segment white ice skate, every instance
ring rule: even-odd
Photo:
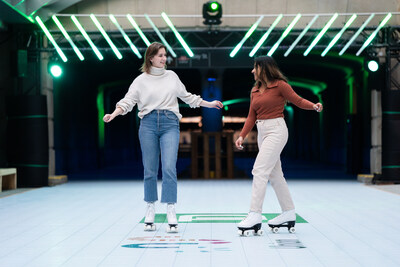
[[[278,232],[280,227],[286,227],[290,233],[294,233],[295,232],[295,228],[296,214],[294,209],[292,210],[286,211],[281,214],[273,219],[272,219],[268,221],[268,225],[270,226],[273,233],[277,233]]]
[[[170,233],[177,233],[178,231],[178,226],[175,209],[175,204],[167,204],[167,215],[168,225],[166,229],[167,232]]]
[[[238,224],[238,234],[241,236],[250,236],[251,232],[254,235],[263,235],[264,233],[265,232],[261,229],[262,221],[262,217],[261,213],[253,212],[249,212],[247,216]]]
[[[145,223],[144,228],[145,231],[155,231],[156,229],[156,227],[154,223],[155,213],[155,206],[154,202],[148,202],[147,204],[147,208],[144,223]]]

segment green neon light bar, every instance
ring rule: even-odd
[[[97,27],[110,46],[113,51],[117,57],[118,59],[122,59],[122,55],[121,54],[117,48],[107,34],[100,23],[97,19],[94,14],[90,14],[90,17]]]
[[[68,41],[77,55],[80,60],[82,61],[84,60],[84,56],[82,54],[76,46],[65,29],[61,23],[55,15],[53,15],[52,18],[55,23],[58,27],[64,36]]]
[[[126,15],[128,19],[134,28],[135,28],[139,35],[147,46],[147,48],[151,44],[138,25],[130,14],[128,14]]]
[[[231,51],[230,56],[230,57],[234,57],[242,46],[247,39],[251,36],[258,26],[260,22],[261,22],[264,17],[265,16],[261,16],[251,27],[245,35],[243,39],[237,44],[235,48]]]
[[[375,29],[375,30],[365,42],[363,45],[356,54],[356,56],[359,56],[362,51],[368,46],[375,37],[379,31],[388,21],[392,16],[392,14],[390,13],[388,13],[381,23],[379,25],[377,29]]]
[[[339,39],[347,28],[352,24],[357,17],[356,13],[355,15],[354,13],[350,19],[349,19],[345,25],[337,35],[336,35],[325,49],[321,55],[323,58],[326,55],[333,46]]]
[[[301,33],[296,39],[285,53],[284,55],[286,58],[289,54],[294,48],[297,44],[302,38],[314,23],[317,19],[318,19],[319,15],[315,15],[308,25],[303,30]]]
[[[103,60],[103,56],[94,44],[84,29],[79,22],[75,16],[76,15],[72,15],[71,18],[72,20],[80,31],[81,33],[87,41],[91,47],[98,58],[99,60]]]
[[[268,30],[262,37],[256,45],[251,51],[249,54],[250,57],[253,57],[254,55],[265,41],[274,28],[279,22],[283,16],[281,13],[275,20],[271,26]]]
[[[358,36],[367,25],[372,19],[373,18],[375,14],[373,12],[369,17],[358,30],[349,41],[343,48],[339,53],[340,56],[343,55],[343,54],[353,42]]]
[[[278,47],[279,45],[283,40],[289,33],[301,17],[301,14],[297,14],[295,18],[294,18],[290,24],[283,33],[279,40],[277,41],[268,53],[267,55],[270,56],[272,56],[275,51]]]
[[[110,14],[109,17],[110,19],[119,30],[124,38],[126,42],[127,42],[131,49],[137,56],[140,60],[142,57],[140,53],[136,47],[132,42],[125,32],[121,27],[118,22],[114,16],[115,15]]]
[[[165,12],[162,12],[161,14],[163,18],[168,25],[174,33],[177,38],[189,56],[192,57],[194,56],[193,52],[191,50],[180,34],[176,29],[175,27]]]
[[[39,16],[34,17],[44,32],[47,37],[53,45],[55,48],[57,52],[63,61],[66,62],[68,61],[67,57],[65,55],[57,44],[52,36],[42,21]]]
[[[312,49],[318,42],[329,28],[336,19],[338,17],[338,13],[335,13],[332,17],[328,22],[317,36],[313,41],[311,44],[304,53],[304,54],[302,55],[307,56]]]
[[[146,18],[157,34],[159,38],[160,38],[162,42],[167,48],[167,49],[175,59],[177,56],[170,45],[168,43],[162,35],[156,26],[147,14],[144,14]]]

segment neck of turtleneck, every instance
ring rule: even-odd
[[[150,69],[150,74],[152,75],[159,76],[164,74],[166,70],[164,69],[166,68],[161,68],[153,67],[153,65]]]

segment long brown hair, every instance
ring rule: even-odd
[[[272,57],[266,56],[261,56],[256,58],[255,57],[255,61],[254,66],[257,72],[258,70],[260,75],[259,75],[258,79],[255,83],[256,88],[260,88],[263,84],[267,86],[267,82],[271,83],[277,80],[282,80],[288,83],[288,79],[283,75],[278,66],[276,62]]]
[[[150,73],[150,69],[152,65],[150,59],[157,55],[158,51],[163,48],[166,50],[167,50],[165,46],[161,43],[157,42],[153,42],[146,50],[145,54],[144,61],[140,69],[143,72]]]

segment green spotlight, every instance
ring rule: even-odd
[[[53,45],[55,48],[57,52],[63,61],[66,62],[68,61],[67,57],[65,55],[57,44],[52,36],[42,21],[39,16],[36,16],[35,19],[38,23],[39,25],[42,29],[47,37]]]
[[[392,16],[391,12],[390,14],[389,12],[377,28],[365,42],[363,45],[356,54],[356,56],[359,56],[362,51],[370,44],[375,37],[379,31],[387,22]]]
[[[94,14],[90,14],[90,17],[101,33],[106,40],[117,57],[118,59],[122,59],[122,55],[121,54],[117,48],[107,34],[100,23],[97,19]]]
[[[270,56],[272,56],[275,51],[286,36],[287,36],[294,26],[298,21],[301,17],[301,14],[297,14],[296,16],[290,24],[283,33],[279,40],[277,41],[268,53],[267,55]]]
[[[76,15],[72,15],[71,18],[71,19],[75,24],[89,44],[98,58],[99,60],[103,60],[103,56],[102,55],[90,38],[78,20],[75,16]]]
[[[302,55],[307,56],[309,53],[322,37],[332,24],[336,19],[338,17],[338,13],[335,13],[332,17],[328,22],[317,36],[313,41],[311,44],[304,53],[304,54]]]
[[[53,64],[55,65],[51,65],[50,68],[50,73],[53,77],[57,78],[61,76],[62,74],[62,69],[59,65]]]
[[[379,65],[377,61],[373,60],[370,60],[367,65],[369,70],[373,72],[375,72],[379,69]]]
[[[128,14],[126,15],[129,21],[138,33],[139,35],[147,46],[147,47],[150,46],[151,43],[150,42],[144,34],[133,18],[130,14]]]
[[[268,37],[269,35],[282,18],[283,16],[281,13],[275,20],[271,26],[270,26],[268,30],[262,37],[256,45],[251,51],[249,54],[250,57],[253,57],[254,55],[265,41]]]
[[[245,35],[243,39],[241,40],[230,54],[230,57],[234,57],[239,50],[247,39],[250,37],[258,26],[261,21],[264,17],[265,16],[261,16],[251,27]]]
[[[175,27],[165,12],[162,12],[161,14],[163,18],[168,25],[174,33],[178,40],[181,44],[189,56],[189,57],[193,57],[194,55],[193,53],[183,38],[180,34],[176,29]]]
[[[218,8],[218,4],[216,2],[212,2],[214,3],[211,3],[211,9],[213,10],[217,10]]]

